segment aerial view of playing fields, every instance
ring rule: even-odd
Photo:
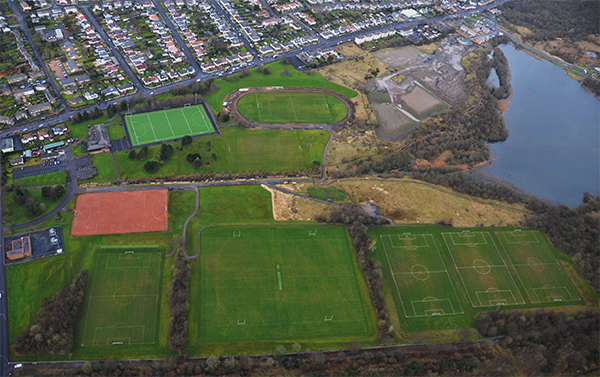
[[[131,140],[132,145],[136,146],[181,138],[184,136],[192,136],[205,134],[214,132],[215,130],[205,109],[204,105],[186,106],[185,107],[163,110],[140,114],[126,115],[124,117]]]
[[[2,209],[0,284],[0,376],[319,376],[593,376],[600,371],[600,142],[598,138],[600,86],[600,1],[493,0],[480,2],[256,1],[86,1],[0,1],[0,202]]]

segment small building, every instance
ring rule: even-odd
[[[108,152],[110,149],[111,144],[109,135],[106,126],[102,125],[96,125],[90,128],[90,136],[88,140],[88,152],[91,154],[95,154],[99,153]]]
[[[10,116],[0,116],[0,124],[6,125],[10,125],[9,126],[14,124],[14,117]]]
[[[43,146],[44,151],[47,152],[53,149],[64,146],[66,142],[62,141],[56,141],[58,142],[51,143]]]
[[[27,256],[27,257],[31,256],[31,245],[29,236],[24,236],[19,239],[13,240],[11,244],[12,249],[7,252],[7,256],[9,260],[13,260],[20,259]]]
[[[26,111],[20,111],[14,114],[16,121],[21,121],[19,120],[27,119],[28,115]]]
[[[50,161],[54,161],[58,159],[60,156],[61,155],[57,152],[48,152],[50,153],[43,154],[41,158],[42,163]]]
[[[32,88],[25,88],[23,89],[14,90],[13,95],[16,101],[17,100],[21,100],[29,96],[31,96],[35,94],[35,90]]]
[[[67,132],[68,130],[69,129],[65,126],[58,126],[56,127],[52,127],[52,132],[53,132],[55,136],[60,136]]]
[[[24,161],[23,157],[17,157],[19,158],[10,159],[9,162],[11,166],[13,166],[20,165],[24,163]]]
[[[5,96],[10,96],[12,93],[10,88],[8,84],[4,83],[3,83],[1,84],[0,85],[0,95]]]
[[[7,153],[15,151],[14,150],[14,143],[12,138],[3,138],[5,139],[0,139],[0,149],[3,153]]]
[[[34,105],[28,108],[29,115],[33,117],[34,117],[46,111],[51,111],[52,109],[50,103],[46,102],[40,104]]]
[[[14,84],[27,80],[27,75],[23,74],[15,74],[17,75],[9,76],[7,79],[7,83],[10,84]]]
[[[37,137],[38,135],[38,140],[42,141],[50,137],[48,131],[44,130],[40,131],[39,130]]]
[[[76,106],[82,103],[83,103],[83,99],[81,96],[78,96],[70,98],[67,100],[70,106]]]
[[[25,144],[31,142],[35,140],[35,137],[30,133],[26,134],[23,134],[21,140],[23,144]]]

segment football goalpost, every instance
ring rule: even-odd
[[[240,238],[241,236],[241,231],[233,231],[233,238]]]
[[[317,235],[317,230],[310,230],[308,235],[309,237],[313,237]]]
[[[329,318],[329,316],[325,316],[324,322],[331,321],[333,320],[333,316],[332,314]]]
[[[184,103],[184,107],[191,107],[191,104],[190,103],[186,103],[185,105]]]

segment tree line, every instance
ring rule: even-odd
[[[33,318],[33,324],[25,329],[15,338],[14,345],[15,352],[20,355],[38,355],[42,354],[61,355],[70,353],[73,345],[73,335],[78,313],[84,300],[85,291],[87,280],[87,274],[86,270],[81,270],[69,286],[57,292],[54,297],[43,302],[39,311]]]
[[[180,249],[177,254],[176,259],[173,265],[173,276],[169,290],[168,299],[171,310],[171,320],[169,330],[169,345],[173,350],[178,351],[185,347],[188,341],[188,327],[187,318],[189,306],[189,280],[190,274],[188,261],[183,255],[183,253]]]
[[[42,214],[46,209],[44,204],[38,202],[34,196],[32,196],[28,189],[19,187],[9,186],[8,191],[13,193],[13,199],[16,204],[24,208],[25,215],[29,218],[34,218]],[[42,187],[41,193],[43,197],[53,202],[59,201],[64,195],[66,191],[65,187],[62,185],[58,185],[53,188],[48,186]]]

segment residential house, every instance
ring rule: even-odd
[[[51,111],[52,109],[51,105],[47,102],[45,102],[40,104],[34,105],[28,108],[28,113],[29,111],[30,116],[34,117],[46,111]]]

